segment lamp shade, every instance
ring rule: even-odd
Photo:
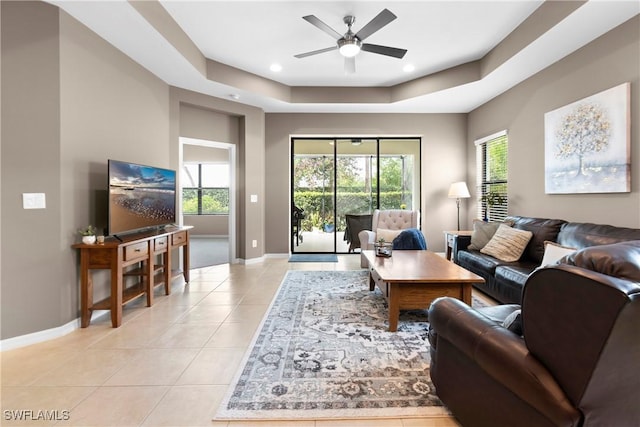
[[[451,184],[448,195],[449,198],[467,198],[471,197],[469,191],[465,182],[456,182]]]

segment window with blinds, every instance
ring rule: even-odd
[[[507,179],[508,169],[507,164],[508,142],[507,132],[503,131],[476,141],[477,187],[477,193],[479,197],[477,216],[486,220],[495,221],[500,221],[505,219],[508,213],[508,183]]]

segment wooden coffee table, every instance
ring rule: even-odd
[[[457,298],[471,306],[472,284],[485,282],[483,278],[447,260],[434,252],[423,250],[394,250],[390,258],[376,257],[374,251],[366,250],[362,252],[369,263],[370,279],[370,290],[374,290],[376,286],[380,289],[388,302],[389,310],[389,331],[396,332],[400,310],[407,309],[419,309],[428,308],[431,302],[437,298],[445,296]]]

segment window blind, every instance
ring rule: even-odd
[[[507,161],[508,147],[507,131],[502,131],[476,141],[476,157],[477,171],[476,182],[479,199],[477,206],[477,213],[479,217],[492,221],[500,221],[505,219],[508,214],[508,165]]]

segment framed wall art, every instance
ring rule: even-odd
[[[545,133],[545,193],[550,194],[630,192],[630,83],[625,83],[547,113],[544,117]]]

